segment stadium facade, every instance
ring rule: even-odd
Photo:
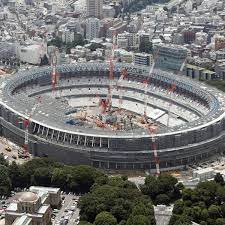
[[[38,96],[42,96],[41,104],[30,119],[29,132],[29,151],[33,156],[48,157],[69,164],[86,164],[105,169],[117,169],[136,170],[155,169],[155,164],[151,137],[147,129],[136,127],[134,129],[112,130],[91,127],[87,124],[77,125],[67,123],[71,118],[76,106],[67,103],[73,100],[75,105],[84,107],[85,99],[95,97],[96,93],[104,98],[107,94],[109,67],[106,63],[87,63],[83,64],[62,65],[56,68],[60,76],[54,99],[51,84],[51,67],[46,67],[20,72],[1,82],[0,91],[0,130],[2,135],[23,146],[25,128],[24,124],[19,122],[23,118],[28,118]],[[136,114],[142,114],[133,106],[144,106],[144,98],[148,99],[149,118],[160,125],[155,137],[161,169],[168,169],[181,168],[187,165],[192,164],[224,150],[225,124],[225,105],[223,93],[211,87],[157,69],[149,76],[149,68],[120,63],[114,66],[114,80],[115,86],[123,67],[127,69],[128,75],[122,86],[124,103],[128,112],[136,110]],[[150,79],[147,91],[143,87],[143,80]],[[115,87],[113,91],[113,99],[119,99],[119,94]],[[168,90],[173,84],[177,85],[175,90],[172,94]],[[166,123],[168,117],[171,113],[170,126]]]

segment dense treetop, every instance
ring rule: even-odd
[[[199,183],[195,189],[183,189],[182,194],[182,198],[176,201],[174,207],[173,211],[173,215],[170,222],[170,225],[178,225],[185,224],[189,225],[193,221],[202,225],[225,225],[225,190],[224,181],[221,175],[217,174],[214,181],[210,181]]]
[[[101,171],[89,166],[70,166],[55,162],[46,158],[42,159],[37,158],[29,161],[22,165],[17,165],[14,161],[10,166],[0,154],[0,196],[8,196],[13,189],[17,187],[23,188],[33,185],[60,187],[62,190],[67,191],[85,194],[79,199],[80,216],[81,220],[80,225],[155,225],[153,204],[164,204],[168,205],[174,203],[173,215],[170,221],[170,225],[191,225],[192,221],[204,225],[225,225],[225,183],[221,174],[217,174],[214,181],[210,181],[199,183],[195,189],[184,188],[182,184],[178,183],[177,179],[167,174],[162,174],[158,177],[150,176],[146,177],[144,185],[140,185],[140,190],[124,176],[118,176],[110,177]]]

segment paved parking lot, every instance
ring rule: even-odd
[[[53,222],[53,225],[66,224],[70,225],[74,225],[79,223],[79,210],[77,207],[77,203],[79,199],[79,196],[71,195],[73,194],[70,194],[66,195],[62,195],[62,197],[64,197],[62,208],[58,211],[60,212],[55,213],[56,217],[55,218],[52,222]],[[68,220],[68,224],[67,222]]]

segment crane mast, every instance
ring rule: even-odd
[[[143,84],[144,82],[144,106],[143,117],[145,121],[147,117],[147,92],[148,86],[150,82],[151,74],[152,74],[156,64],[157,59],[159,54],[159,49],[156,53],[155,58],[150,68],[148,76],[144,81]]]
[[[169,127],[169,123],[171,115],[171,109],[172,103],[169,103],[168,111],[167,126],[168,127]],[[174,82],[171,87],[171,88],[168,89],[168,94],[171,95],[174,91],[175,93],[176,88],[176,84]],[[179,71],[178,74],[179,75],[181,74],[184,68],[186,63],[186,59],[185,59],[181,66]]]
[[[54,98],[55,96],[55,91],[57,83],[57,74],[56,70],[57,58],[56,52],[55,50],[52,54],[51,62],[52,70],[51,76],[52,92]]]
[[[109,60],[109,84],[108,89],[107,106],[109,107],[107,107],[109,111],[111,110],[112,106],[112,92],[113,88],[114,72],[114,52],[116,44],[115,43],[116,34],[114,31],[113,36],[113,43],[111,56]]]

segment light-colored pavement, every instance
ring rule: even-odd
[[[8,162],[11,163],[12,161],[16,161],[16,163],[21,164],[29,160],[28,158],[26,159],[18,158],[19,152],[20,154],[23,150],[22,148],[10,141],[5,138],[1,137],[0,138],[0,154],[3,154]],[[6,150],[7,148],[11,150],[12,151],[8,151]]]
[[[60,223],[61,222],[67,219],[68,219],[68,225],[73,225],[78,224],[79,213],[79,209],[77,207],[77,202],[79,198],[79,196],[71,195],[62,195],[66,198],[63,200],[63,204],[61,208],[58,213],[57,212],[54,222],[53,220],[53,225],[59,225]],[[63,223],[61,224],[65,224],[67,223]]]

